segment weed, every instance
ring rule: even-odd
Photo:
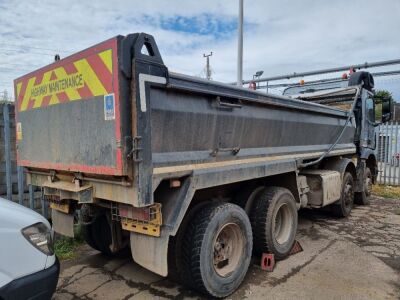
[[[71,259],[75,257],[76,253],[76,248],[84,242],[83,235],[82,237],[81,229],[79,225],[78,225],[74,227],[74,238],[62,236],[56,236],[54,247],[55,252],[58,258],[61,260]]]
[[[400,199],[400,187],[396,186],[384,185],[374,185],[373,188],[372,193],[378,196],[380,196],[386,198]]]

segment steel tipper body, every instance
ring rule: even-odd
[[[65,234],[72,234],[73,213],[79,210],[85,224],[86,240],[91,246],[108,255],[123,255],[129,247],[136,262],[161,275],[170,274],[203,292],[216,296],[226,296],[237,288],[246,273],[254,242],[254,253],[271,251],[279,258],[287,256],[293,243],[297,225],[297,209],[301,207],[320,207],[333,203],[339,215],[348,215],[354,193],[363,191],[367,158],[360,159],[361,147],[357,138],[365,108],[362,100],[367,96],[360,85],[350,88],[344,101],[352,106],[350,111],[312,102],[267,94],[170,72],[164,64],[153,37],[144,33],[116,37],[15,80],[16,96],[18,104],[17,125],[18,164],[26,167],[31,184],[42,186],[51,204],[54,229]],[[191,264],[192,259],[200,264]]]

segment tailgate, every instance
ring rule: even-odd
[[[16,114],[17,126],[18,164],[27,167],[109,175],[126,175],[122,155],[123,151],[121,144],[122,129],[120,119],[120,92],[118,58],[118,50],[119,38],[115,37],[102,43],[73,55],[19,78],[14,81],[17,105]]]

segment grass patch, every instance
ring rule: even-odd
[[[76,253],[76,247],[83,243],[73,238],[65,237],[61,237],[61,238],[55,241],[54,248],[56,254],[59,259],[62,260],[71,259],[75,257]]]
[[[57,237],[56,238],[54,245],[54,249],[55,253],[60,260],[62,260],[71,259],[75,257],[76,253],[76,248],[84,242],[84,241],[80,226],[76,226],[74,229],[74,233],[75,237],[73,238],[61,236]]]
[[[384,185],[373,185],[372,192],[373,194],[386,198],[400,199],[400,187],[396,186]]]

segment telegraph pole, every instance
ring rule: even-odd
[[[239,8],[238,29],[238,54],[237,61],[237,85],[241,87],[242,85],[243,87],[243,79],[242,75],[243,69],[243,0],[239,0]]]
[[[210,61],[209,63],[210,55],[211,57],[213,53],[211,50],[210,54],[206,55],[207,54],[203,54],[203,57],[207,58],[206,59],[206,78],[209,80],[211,80],[211,76]]]
[[[2,99],[4,101],[8,101],[8,93],[6,89],[1,93],[0,94],[3,94]]]

